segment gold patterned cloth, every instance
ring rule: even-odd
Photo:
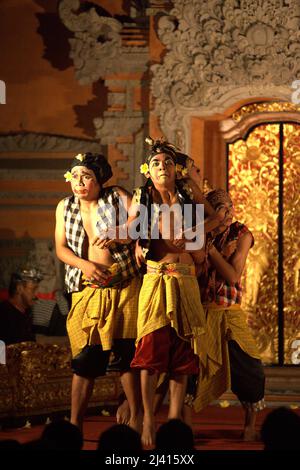
[[[179,263],[161,263],[150,260],[147,263],[147,273],[144,277],[139,299],[138,313],[137,339],[136,344],[143,337],[152,332],[170,324],[176,331],[178,336],[186,341],[190,341],[195,354],[199,355],[201,360],[205,360],[205,320],[203,308],[201,302],[199,286],[195,273],[195,266]]]
[[[196,395],[193,404],[196,411],[199,411],[206,406],[212,401],[217,399],[231,387],[230,365],[228,347],[228,340],[235,340],[243,351],[253,358],[260,359],[260,357],[253,337],[246,322],[246,318],[245,313],[238,304],[229,307],[225,309],[215,304],[205,305],[207,336],[205,360],[201,367],[198,382]]]
[[[136,338],[137,332],[138,298],[141,285],[141,280],[138,276],[125,281],[119,282],[114,285],[114,277],[119,280],[119,273],[116,268],[116,263],[109,268],[113,275],[110,279],[109,287],[100,287],[99,285],[87,283],[88,285],[81,291],[72,294],[72,305],[67,320],[67,329],[71,345],[72,355],[74,357],[81,352],[86,345],[90,345],[101,344],[104,351],[111,349],[114,338]]]

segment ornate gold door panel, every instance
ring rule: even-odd
[[[233,200],[237,219],[245,223],[254,234],[255,243],[249,254],[243,280],[244,287],[243,308],[247,311],[248,322],[253,332],[265,363],[291,364],[296,338],[300,339],[300,218],[300,125],[293,123],[272,123],[258,125],[251,130],[247,137],[228,145],[228,187]]]

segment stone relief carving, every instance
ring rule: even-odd
[[[118,163],[118,167],[124,171],[128,178],[121,181],[118,184],[122,184],[126,189],[130,191],[137,185],[136,170],[141,163],[144,145],[143,141],[136,140],[136,135],[143,127],[145,119],[141,111],[127,110],[129,111],[115,112],[106,112],[103,118],[94,118],[94,124],[96,132],[96,137],[100,140],[103,145],[114,144],[122,153],[127,159],[127,161],[120,160]],[[134,136],[131,142],[118,143],[117,140],[121,136]]]
[[[291,92],[291,84],[300,74],[300,63],[298,59],[300,54],[300,4],[295,0],[267,0],[263,2],[259,0],[218,0],[206,2],[202,0],[174,0],[174,7],[168,16],[162,16],[158,23],[158,35],[167,51],[162,64],[156,64],[151,67],[153,73],[152,92],[156,100],[156,113],[160,116],[161,126],[167,137],[172,140],[177,129],[185,129],[184,117],[192,114],[207,115],[224,111],[229,105],[243,98],[266,96],[289,99]]]
[[[107,116],[103,118],[95,118],[94,123],[96,130],[96,136],[100,139],[103,144],[108,144],[116,142],[116,137],[120,137],[120,134],[129,136],[135,133],[142,126],[143,122],[143,118],[138,111],[136,116],[132,115],[133,113],[123,113],[114,113],[113,115]]]
[[[147,71],[148,49],[145,44],[137,46],[130,44],[130,40],[127,39],[131,24],[124,25],[116,19],[99,16],[95,8],[91,8],[87,13],[76,13],[81,3],[77,0],[62,0],[59,9],[60,18],[69,30],[74,33],[74,37],[70,39],[71,51],[70,56],[74,62],[76,79],[83,85],[93,83],[102,77],[108,89],[108,105],[113,109],[105,111],[103,116],[94,119],[95,135],[103,145],[114,144],[121,150],[125,157],[135,160],[137,154],[143,153],[143,145],[137,149],[136,136],[145,122],[145,117],[142,111],[133,110],[133,93],[134,87],[140,87],[142,79],[113,80],[109,79],[105,80],[107,75],[114,73],[125,72],[143,73]],[[125,185],[130,190],[134,185],[134,176],[128,172],[128,162],[120,161],[117,166],[129,175]],[[116,141],[121,136],[134,136],[133,143],[124,145]],[[134,1],[132,5],[137,13],[143,14],[146,5]],[[113,91],[115,85],[120,86],[125,90],[121,93]],[[134,37],[136,27],[133,22],[132,33]],[[126,26],[126,31],[122,37],[123,26]]]
[[[75,154],[85,151],[96,152],[101,151],[100,143],[97,141],[40,134],[30,133],[19,133],[21,134],[5,135],[0,136],[0,153],[5,154],[11,152],[20,153],[20,157],[24,153],[30,153],[33,155],[40,152],[44,153],[49,151],[49,158],[57,161],[58,165],[57,169],[47,168],[47,159],[45,159],[44,168],[34,168],[26,169],[26,161],[24,158],[24,163],[17,168],[12,169],[3,167],[0,170],[0,181],[13,180],[49,180],[64,181],[63,176],[64,170],[59,166],[60,160],[55,160],[54,156],[60,153],[71,152]],[[68,194],[68,189],[66,185],[66,191],[62,192],[55,190],[51,192],[51,188],[47,188],[47,191],[0,191],[0,206],[4,205],[9,200],[24,200],[24,198],[34,201],[41,201],[46,202],[50,199],[59,201]],[[68,155],[67,160],[71,159]]]
[[[80,14],[76,13],[80,6],[79,0],[62,0],[59,6],[59,14],[61,19],[67,28],[74,33],[74,38],[70,39],[71,52],[70,55],[74,62],[76,78],[83,85],[95,82],[100,78],[105,77],[107,74],[134,70],[146,71],[144,54],[147,54],[148,48],[130,46],[128,47],[122,45],[122,40],[121,31],[123,27],[122,23],[114,18],[99,16],[94,7],[86,12]]]
[[[99,142],[95,141],[73,138],[69,138],[58,136],[40,134],[30,133],[19,133],[21,134],[5,135],[0,136],[0,152],[37,152],[41,151],[60,152],[76,152],[83,151],[99,152]]]
[[[69,30],[74,32],[74,38],[70,39],[71,50],[70,57],[73,59],[76,72],[76,77],[81,84],[85,84],[92,83],[107,73],[112,72],[113,68],[113,59],[119,55],[121,51],[121,39],[120,32],[122,28],[122,24],[113,18],[100,17],[97,13],[94,7],[87,12],[76,14],[80,6],[80,0],[63,0],[59,6],[59,11],[60,17],[65,25]]]

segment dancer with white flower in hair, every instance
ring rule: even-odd
[[[163,236],[165,222],[163,217],[159,216],[159,236],[156,240],[151,231],[151,219],[148,215],[145,225],[148,226],[148,234],[140,242],[146,261],[146,273],[144,277],[139,299],[137,347],[131,367],[141,370],[141,382],[144,413],[142,440],[145,446],[154,445],[155,433],[154,408],[155,395],[159,374],[168,373],[170,395],[169,418],[181,418],[188,376],[198,372],[200,344],[205,342],[205,322],[195,270],[195,261],[201,262],[203,255],[200,248],[193,250],[186,249],[186,240],[184,232],[178,239],[175,232],[176,216],[171,217],[169,237]],[[176,149],[169,143],[159,140],[150,142],[151,146],[141,170],[147,178],[147,183],[136,191],[133,199],[134,203],[147,208],[146,215],[151,213],[152,205],[160,206],[163,204],[171,209],[177,204],[180,208],[181,216],[186,203],[195,208],[191,192],[176,184]],[[188,251],[193,251],[193,255]]]
[[[140,285],[139,271],[135,258],[135,243],[129,238],[121,239],[117,229],[114,239],[108,238],[106,232],[99,233],[99,227],[109,230],[111,223],[111,208],[119,214],[120,204],[127,212],[132,198],[123,188],[115,186],[107,187],[102,186],[113,176],[111,168],[104,155],[87,153],[77,155],[72,162],[70,169],[65,175],[66,179],[71,182],[72,195],[59,202],[56,211],[56,228],[55,235],[57,257],[65,263],[66,271],[65,281],[68,292],[72,293],[72,303],[67,322],[67,328],[72,350],[72,368],[74,373],[72,387],[71,422],[82,429],[83,419],[93,388],[95,377],[105,375],[111,350],[115,350],[120,358],[121,381],[129,404],[130,412],[129,425],[138,431],[141,424],[139,416],[140,391],[138,374],[130,369],[130,364],[135,348],[137,318],[138,296]]]

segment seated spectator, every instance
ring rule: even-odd
[[[281,407],[274,410],[268,414],[263,423],[261,430],[261,437],[264,444],[264,450],[270,451],[277,450],[300,450],[300,416],[290,409],[283,407]]]
[[[32,316],[33,330],[36,335],[57,336],[67,336],[66,321],[69,310],[68,300],[65,294],[62,291],[58,290],[50,294],[52,298],[46,298],[48,295],[38,292],[38,299],[35,303],[32,309]]]
[[[35,336],[33,332],[31,314],[30,310],[36,298],[37,289],[42,277],[39,271],[34,268],[26,268],[12,274],[9,287],[9,299],[0,303],[0,339],[7,345],[17,343],[24,341],[35,341]]]
[[[0,452],[3,451],[11,451],[20,450],[22,449],[22,445],[16,440],[12,439],[7,439],[3,440],[0,440]]]
[[[182,450],[194,450],[194,442],[193,433],[191,427],[182,421],[178,419],[172,419],[167,422],[161,425],[158,430],[156,434],[156,451],[169,451],[178,452]]]
[[[115,451],[117,448],[119,452],[141,452],[142,448],[140,435],[134,430],[128,426],[124,424],[118,424],[111,427],[102,433],[99,438],[98,442],[98,446],[97,450],[102,452]]]
[[[46,426],[44,430],[40,439],[39,449],[58,450],[67,450],[78,451],[82,449],[83,443],[83,438],[81,433],[78,427],[65,420],[59,420],[51,423]]]

